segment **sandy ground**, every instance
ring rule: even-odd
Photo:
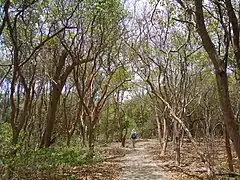
[[[127,144],[128,148],[125,148],[129,150],[127,154],[123,157],[116,159],[120,164],[121,168],[122,167],[118,177],[117,180],[173,180],[172,175],[168,172],[164,171],[161,167],[161,162],[158,160],[153,160],[153,157],[148,150],[153,146],[157,146],[157,141],[155,140],[141,140],[136,143],[136,148],[134,149],[131,147],[130,142]]]

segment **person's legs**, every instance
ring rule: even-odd
[[[132,139],[133,148],[135,148],[135,145],[136,139]]]

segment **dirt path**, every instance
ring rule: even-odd
[[[161,166],[161,162],[156,160],[153,160],[153,156],[150,153],[148,149],[157,144],[157,140],[145,140],[143,141],[137,141],[135,150],[129,147],[130,153],[126,154],[125,156],[118,159],[117,160],[119,161],[122,168],[118,178],[116,179],[121,180],[172,180],[171,174],[162,170]]]

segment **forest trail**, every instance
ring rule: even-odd
[[[139,140],[141,141],[137,141],[135,150],[131,148],[129,144],[130,153],[127,154],[123,157],[116,159],[120,162],[121,168],[122,166],[121,171],[117,180],[169,180],[173,179],[171,175],[172,174],[165,171],[161,167],[161,163],[159,160],[155,160],[153,159],[153,155],[148,151],[150,150],[152,146],[157,145],[157,141],[155,140]]]

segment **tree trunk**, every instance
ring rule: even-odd
[[[38,136],[40,141],[42,140],[43,128],[42,120],[43,120],[42,116],[43,112],[44,96],[45,95],[41,94],[39,106],[37,112],[38,110],[37,115],[37,121],[38,119],[37,124],[38,130],[37,130],[39,134],[39,136]],[[40,145],[43,146],[43,142],[40,142],[39,145],[40,147]]]
[[[19,135],[21,131],[22,130],[25,123],[26,123],[29,111],[30,93],[30,91],[28,90],[26,90],[26,96],[25,94],[26,98],[25,96],[24,106],[23,109],[19,118],[17,117],[13,118],[15,119],[15,121],[19,120],[18,121],[19,122],[13,122],[14,126],[13,131],[13,144],[16,145],[18,143]]]
[[[49,102],[47,118],[47,122],[46,131],[44,139],[44,145],[46,148],[50,146],[52,141],[51,141],[53,129],[56,118],[56,113],[58,105],[60,98],[61,92],[68,76],[70,74],[74,67],[73,65],[67,66],[65,70],[63,71],[65,64],[66,59],[68,55],[68,52],[65,50],[63,50],[61,55],[59,58],[58,64],[56,65],[56,69],[53,76],[52,83],[51,97]]]
[[[163,119],[163,144],[160,156],[164,156],[166,152],[168,140],[168,134],[167,125],[167,121],[165,117]]]
[[[217,85],[220,103],[220,105],[223,115],[223,119],[230,137],[233,143],[239,162],[240,160],[240,137],[239,126],[234,117],[230,100],[229,95],[228,84],[227,71],[226,73],[228,55],[227,53],[225,59],[221,59],[216,51],[216,50],[212,41],[207,31],[207,29],[205,25],[203,13],[203,4],[202,0],[195,0],[196,21],[197,27],[198,32],[201,37],[203,45],[209,56],[214,66],[215,70]]]
[[[162,140],[161,129],[161,125],[158,113],[156,105],[155,106],[155,118],[157,125],[158,139],[160,145],[162,148]]]
[[[71,139],[75,131],[76,127],[77,121],[81,114],[81,103],[79,106],[77,110],[77,112],[73,119],[72,125],[68,120],[67,118],[66,107],[66,98],[64,98],[64,115],[65,123],[67,138],[67,146],[70,146]]]
[[[81,120],[80,124],[80,128],[82,139],[82,144],[85,148],[87,146],[86,142],[87,140],[88,126],[86,124],[87,119],[86,119],[87,117],[85,113],[83,111],[82,114],[80,116],[80,122]]]
[[[67,145],[69,148],[71,140],[71,137],[68,133],[67,138]]]
[[[238,157],[238,160],[240,160],[240,137],[239,126],[234,117],[233,113],[229,96],[228,83],[227,76],[226,72],[223,72],[216,74],[217,83],[218,87],[218,91],[219,95],[220,103],[223,114],[224,122],[226,126],[226,128],[233,143],[236,153]]]
[[[176,145],[175,149],[176,153],[176,160],[175,158],[177,166],[180,166],[180,137],[178,136],[176,136]]]
[[[108,106],[106,112],[106,119],[105,132],[105,142],[107,143],[108,142],[109,134],[109,129],[108,131],[109,126],[108,121],[109,123],[109,103],[106,105]]]
[[[94,155],[94,130],[92,122],[92,118],[90,117],[89,118],[88,134],[88,146],[89,150],[88,154],[88,158],[92,159]]]
[[[173,143],[176,157],[175,155],[175,161],[177,166],[180,166],[180,138],[179,133],[180,135],[179,131],[178,124],[177,122],[174,122],[173,127]]]
[[[15,84],[17,79],[17,74],[15,69],[13,72],[12,82],[11,80],[10,98],[11,112],[11,125],[13,133],[12,137],[12,141],[13,145],[16,145],[18,142],[17,128],[16,123],[17,110],[14,98],[15,86],[16,88]]]
[[[230,172],[234,172],[233,162],[232,157],[231,147],[229,139],[229,134],[226,128],[227,127],[224,127],[225,131],[225,144],[227,156],[228,165],[229,169]]]
[[[127,128],[124,129],[125,131],[122,138],[121,143],[122,147],[125,147],[126,138],[127,132]]]
[[[179,134],[181,134],[180,143],[180,148],[183,146],[184,140],[185,131],[181,129],[181,133]]]
[[[56,117],[57,106],[60,99],[60,93],[61,91],[56,89],[56,84],[53,88],[52,97],[49,103],[48,110],[47,120],[47,124],[46,131],[44,139],[44,144],[45,148],[47,148],[51,145],[51,141],[53,129]]]

